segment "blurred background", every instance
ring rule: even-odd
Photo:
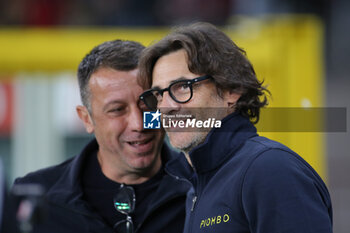
[[[350,104],[350,44],[350,1],[344,0],[161,0],[136,1],[131,0],[0,0],[0,156],[4,164],[9,187],[15,178],[35,170],[61,162],[77,154],[92,136],[86,134],[75,112],[75,106],[80,104],[79,92],[76,77],[76,70],[80,61],[94,46],[107,40],[120,39],[137,40],[146,46],[160,39],[169,32],[171,26],[198,21],[207,21],[220,27],[241,47],[245,49],[256,70],[259,79],[265,81],[272,93],[273,98],[269,102],[271,107],[339,107],[347,111]],[[329,187],[333,205],[334,233],[348,233],[350,228],[350,185],[349,126],[345,125],[342,130],[315,132],[262,132],[262,134],[283,142],[299,153],[318,171]],[[345,116],[345,123],[349,122],[349,116]]]

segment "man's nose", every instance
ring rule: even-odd
[[[174,99],[170,96],[169,92],[164,92],[163,95],[163,97],[161,101],[158,101],[158,106],[157,104],[158,110],[159,108],[162,113],[168,113],[172,111],[178,111],[180,108],[181,107],[180,104],[173,100]]]
[[[142,113],[141,109],[137,107],[133,107],[130,111],[128,122],[128,126],[132,131],[136,131],[138,132],[143,131],[143,124]]]

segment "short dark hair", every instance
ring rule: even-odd
[[[208,75],[212,76],[220,96],[223,90],[233,91],[241,94],[240,98],[237,102],[234,110],[249,118],[254,124],[259,121],[260,108],[266,106],[268,103],[266,96],[269,92],[266,87],[262,86],[263,82],[258,81],[252,65],[247,58],[245,51],[237,46],[228,36],[211,24],[199,22],[186,26],[174,28],[172,32],[163,39],[147,48],[142,53],[139,66],[140,72],[139,82],[145,88],[150,88],[152,84],[152,75],[154,66],[159,58],[170,53],[183,49],[186,51],[188,59],[188,67],[191,72],[200,75]]]
[[[137,68],[140,55],[142,51],[145,47],[137,42],[132,41],[116,40],[108,41],[101,44],[92,49],[83,59],[79,65],[77,74],[80,91],[81,98],[83,105],[91,112],[90,99],[90,91],[88,85],[91,75],[95,72],[100,68],[106,68],[106,67],[122,71],[129,71]]]

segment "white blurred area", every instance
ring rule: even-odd
[[[49,74],[42,73],[30,74],[22,73],[15,77],[12,83],[13,109],[13,117],[11,139],[11,143],[1,146],[10,148],[2,148],[0,153],[5,153],[4,151],[12,151],[12,155],[8,159],[11,166],[9,177],[11,182],[14,178],[25,175],[29,172],[61,162],[67,158],[75,155],[81,148],[81,144],[90,138],[86,133],[76,113],[75,108],[77,105],[81,104],[78,84],[74,73],[70,72],[61,72],[63,73]],[[4,120],[6,113],[6,104],[12,104],[7,102],[1,83],[0,86],[0,94],[5,98],[2,98],[2,117]],[[68,149],[67,142],[70,146]]]

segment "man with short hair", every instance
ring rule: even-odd
[[[78,68],[78,79],[83,105],[76,108],[78,116],[84,124],[87,132],[96,136],[82,151],[81,154],[59,165],[38,171],[16,180],[15,184],[37,183],[43,185],[46,190],[45,196],[49,204],[49,212],[47,220],[42,224],[34,227],[34,232],[50,233],[115,232],[129,232],[159,233],[170,232],[177,233],[182,232],[185,218],[185,206],[186,194],[191,185],[187,180],[180,179],[173,174],[178,168],[182,169],[182,157],[172,151],[163,142],[164,133],[160,130],[143,130],[142,111],[146,109],[139,97],[143,90],[137,83],[138,70],[137,66],[140,53],[144,48],[141,44],[131,41],[114,40],[98,45],[83,59]]]
[[[172,127],[165,128],[171,144],[184,152],[187,159],[196,173],[196,178],[193,182],[194,188],[189,193],[186,209],[187,213],[184,233],[209,232],[238,233],[332,233],[332,212],[330,196],[324,183],[310,165],[294,152],[282,144],[259,136],[253,124],[259,120],[260,108],[267,105],[266,92],[268,92],[257,79],[253,67],[242,50],[225,34],[212,25],[205,23],[197,23],[191,25],[177,28],[160,41],[145,49],[140,59],[140,81],[145,88],[151,88],[139,96],[150,109],[160,109],[163,115],[163,120],[167,116],[187,116],[200,120],[213,118],[221,120],[221,126],[208,131],[181,129],[178,124],[175,128],[176,119]]]

